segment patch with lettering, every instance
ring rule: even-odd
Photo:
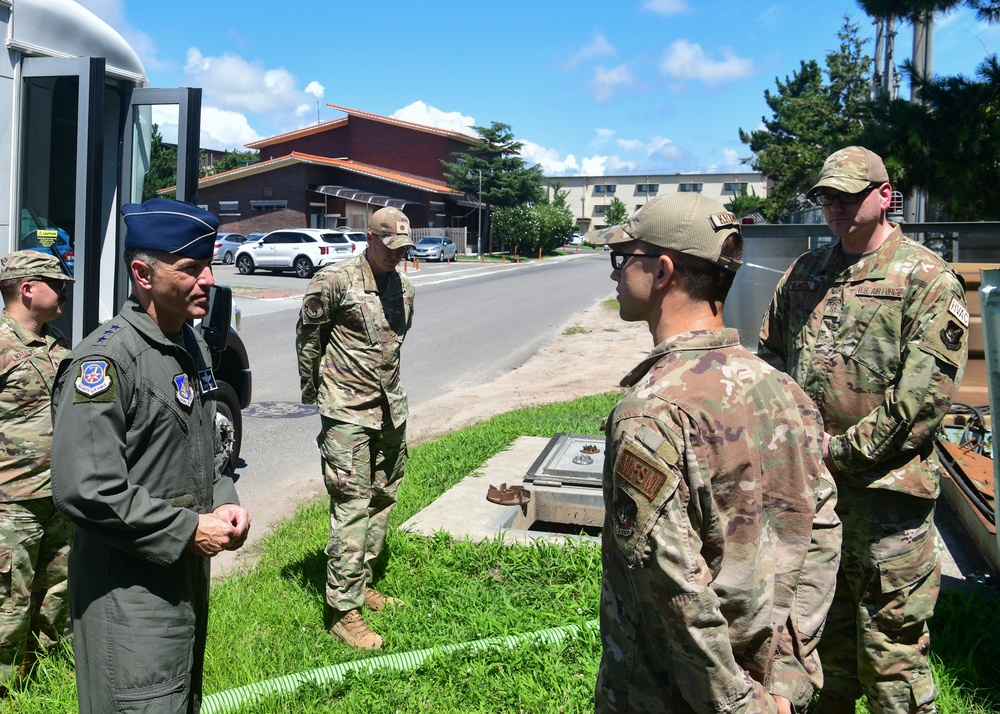
[[[958,298],[953,298],[949,306],[948,312],[952,315],[966,328],[968,328],[970,323],[970,314],[968,311]]]
[[[629,484],[650,501],[654,499],[667,479],[661,468],[626,441],[615,465],[615,476]]]
[[[77,392],[91,398],[108,390],[113,386],[113,381],[106,362],[102,360],[83,361],[78,369],[77,375],[74,385]]]
[[[788,281],[785,286],[789,291],[811,291],[816,289],[817,285],[816,281],[796,280],[792,281]]]
[[[173,382],[176,388],[176,396],[178,400],[183,406],[188,407],[193,403],[195,395],[194,390],[186,373],[182,373],[173,377]]]
[[[901,287],[869,286],[862,286],[857,289],[856,296],[882,297],[901,298],[905,296],[905,288]]]
[[[309,297],[306,301],[303,308],[305,315],[309,318],[315,320],[321,318],[323,315],[323,303],[319,297]]]
[[[612,507],[611,516],[612,524],[616,535],[626,538],[633,536],[638,508],[636,502],[626,490],[620,487],[617,489],[615,501]]]
[[[951,351],[957,351],[961,348],[965,330],[954,322],[949,320],[948,324],[945,328],[941,330],[940,335],[942,342],[947,349]]]
[[[217,391],[218,387],[212,370],[209,368],[198,372],[199,381],[202,394]]]

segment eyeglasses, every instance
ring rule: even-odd
[[[813,197],[813,201],[816,205],[827,207],[833,204],[834,200],[838,201],[843,205],[852,205],[861,201],[872,191],[880,187],[881,184],[871,184],[860,192],[847,194],[848,193],[832,194],[819,193]]]
[[[40,282],[44,283],[54,290],[58,292],[66,288],[67,282],[63,280],[48,278],[31,278],[32,282]]]
[[[614,270],[621,270],[630,257],[651,258],[657,259],[661,257],[661,254],[626,253],[611,250],[610,255],[611,263]],[[685,273],[685,269],[674,260],[673,266],[676,271],[680,273]]]
[[[634,257],[652,258],[657,259],[662,256],[658,254],[630,253],[626,253],[614,251],[610,251],[610,255],[611,263],[614,270],[621,270],[629,258]]]

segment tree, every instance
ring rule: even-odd
[[[520,254],[530,253],[536,250],[539,246],[541,226],[538,213],[535,207],[526,203],[514,206],[498,208],[493,215],[493,225],[497,236],[502,244],[512,249],[516,248]]]
[[[615,196],[604,213],[604,218],[608,226],[617,225],[623,223],[627,220],[629,215],[627,207],[625,203]]]
[[[840,41],[839,50],[826,56],[826,71],[829,81],[824,83],[823,71],[815,60],[801,61],[799,70],[783,82],[776,78],[777,92],[765,91],[765,101],[773,113],[772,119],[762,118],[765,127],[748,133],[740,129],[740,138],[755,154],[748,160],[753,169],[766,175],[774,183],[761,211],[769,221],[776,222],[804,204],[803,194],[813,184],[825,158],[834,151],[854,142],[861,131],[868,94],[867,68],[872,59],[863,54],[864,41],[858,37],[859,27],[847,15],[837,36]]]
[[[492,207],[512,207],[522,204],[535,204],[543,198],[543,176],[540,166],[527,167],[519,152],[523,145],[516,141],[509,125],[492,121],[490,127],[474,126],[480,140],[467,152],[456,154],[454,162],[443,162],[447,182],[450,187],[473,197],[479,197],[486,207],[486,215],[488,223]],[[492,229],[488,248],[492,252]]]
[[[150,156],[150,164],[144,179],[142,197],[142,202],[155,197],[158,190],[176,185],[177,181],[176,173],[177,159],[177,152],[175,148],[164,146],[161,134],[159,132],[158,125],[154,124],[152,128]]]
[[[234,150],[225,152],[222,158],[215,162],[212,168],[206,171],[206,175],[212,175],[220,173],[244,166],[259,162],[259,152],[253,150],[243,151]]]
[[[1000,186],[1000,165],[996,159],[1000,154],[1000,66],[997,55],[985,59],[976,70],[977,82],[961,76],[947,76],[929,80],[911,75],[910,79],[918,89],[922,102],[918,104],[898,99],[878,101],[872,108],[873,121],[860,140],[884,158],[894,187],[906,194],[917,188],[926,190],[929,198],[930,212],[935,219],[971,221],[1000,219],[1000,208],[994,199]],[[904,63],[903,72],[909,72],[909,66]]]
[[[741,193],[725,204],[725,208],[741,218],[748,215],[756,213],[763,214],[766,199],[757,195],[751,186],[751,193],[747,194],[747,187],[744,185],[741,189]]]

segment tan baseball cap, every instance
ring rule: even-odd
[[[27,278],[47,278],[72,283],[76,281],[63,271],[59,260],[53,255],[33,250],[23,250],[10,253],[0,259],[0,280]]]
[[[882,184],[890,181],[882,159],[879,155],[862,146],[850,146],[833,153],[826,160],[822,168],[818,182],[805,195],[811,199],[824,187],[851,194],[861,192],[871,184]]]
[[[724,242],[729,235],[741,232],[739,219],[719,203],[694,192],[664,195],[650,200],[624,224],[588,234],[588,242],[611,245],[636,240],[701,258],[732,272],[739,270],[741,262],[721,254]]]
[[[401,210],[391,207],[385,207],[372,214],[369,223],[369,231],[375,236],[380,237],[388,248],[392,250],[403,247],[414,245],[411,235],[409,218]]]

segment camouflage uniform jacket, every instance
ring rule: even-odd
[[[939,463],[933,449],[934,438],[954,399],[966,365],[969,318],[962,284],[945,262],[934,253],[905,238],[896,225],[882,246],[847,268],[839,241],[802,255],[779,282],[761,329],[759,355],[769,363],[791,375],[818,404],[831,437],[829,448],[838,485],[893,490],[932,500],[939,494]]]
[[[305,293],[297,327],[296,343],[303,404],[318,403],[320,413],[328,418],[369,428],[381,428],[385,419],[398,428],[406,421],[408,414],[407,398],[400,379],[400,348],[413,319],[414,289],[412,282],[396,270],[389,274],[387,288],[380,294],[368,262],[363,254],[320,270],[313,278]],[[387,405],[389,414],[382,413]]]
[[[815,406],[794,382],[741,347],[736,330],[689,332],[664,341],[621,382],[630,388],[609,416],[603,484],[606,513],[603,535],[603,576],[601,604],[602,657],[595,697],[597,712],[775,712],[774,693],[804,709],[823,680],[815,649],[835,587],[841,534],[834,485],[821,459],[822,423]]]
[[[34,335],[4,310],[0,316],[0,430],[4,447],[0,451],[0,502],[10,502],[51,496],[50,467],[52,440],[51,395],[56,372],[60,360],[69,353],[67,340],[56,330],[47,325],[42,336]]]

